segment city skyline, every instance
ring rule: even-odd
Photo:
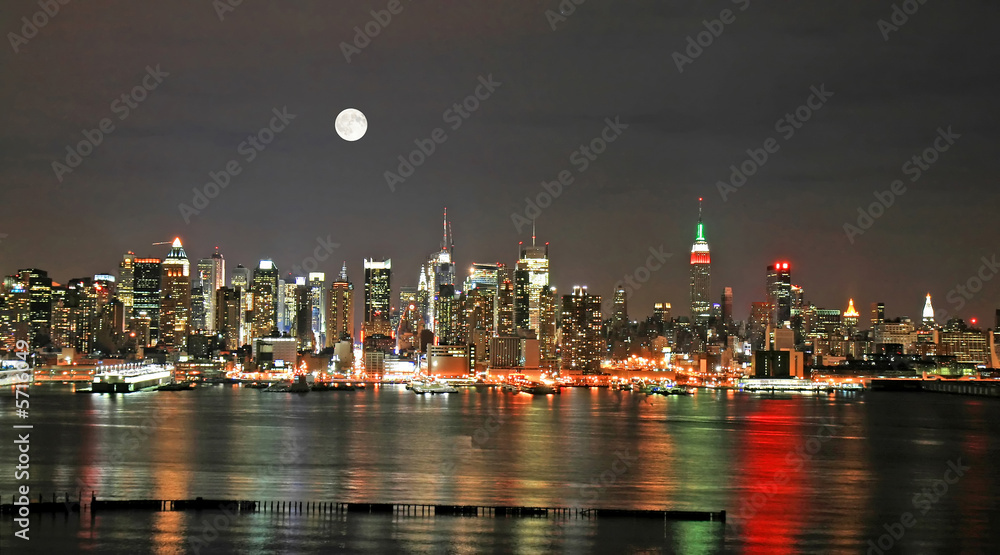
[[[921,321],[926,315],[925,297],[929,295],[936,300],[935,308],[937,323],[942,324],[952,318],[961,318],[967,321],[974,319],[979,323],[992,322],[992,317],[996,309],[987,307],[980,312],[950,310],[951,305],[947,296],[938,296],[929,291],[920,295],[921,303],[912,303],[915,307],[897,309],[892,304],[883,300],[891,295],[886,295],[864,299],[854,296],[846,295],[843,301],[838,304],[825,305],[815,301],[810,295],[812,288],[807,285],[803,286],[797,276],[789,282],[793,290],[801,288],[806,290],[802,300],[809,302],[821,308],[833,309],[845,311],[849,302],[856,302],[858,306],[866,306],[877,303],[887,307],[886,318],[908,317],[917,322]],[[324,294],[328,294],[331,287],[339,278],[342,272],[346,270],[350,273],[350,265],[347,260],[334,261],[335,257],[331,256],[321,262],[317,262],[315,267],[299,275],[289,270],[288,265],[284,268],[271,257],[264,257],[251,262],[250,268],[256,268],[258,264],[265,261],[271,263],[278,272],[277,279],[283,283],[285,278],[291,277],[312,279],[319,275],[331,276],[322,281]],[[633,297],[628,298],[630,320],[636,321],[654,315],[654,304],[666,301],[675,307],[682,307],[690,312],[691,302],[691,286],[689,281],[687,291],[682,292],[687,296],[680,298],[666,298],[661,295],[652,294],[650,303],[639,304]],[[745,293],[741,296],[739,291],[732,292],[734,297],[732,318],[737,321],[748,321],[752,315],[752,304],[760,302],[766,302],[770,299],[772,294],[766,281],[760,288],[760,292],[751,298]],[[416,289],[418,279],[409,280],[405,277],[422,268],[426,268],[427,262],[421,262],[411,273],[409,268],[400,270],[397,265],[392,270],[394,284],[388,297],[390,305],[393,310],[402,308],[395,301],[399,296],[400,288]],[[189,294],[193,303],[196,284],[198,283],[197,270],[199,262],[223,259],[227,259],[224,249],[215,244],[212,251],[207,256],[201,257],[192,255],[188,258],[191,270]],[[54,284],[66,285],[74,279],[87,278],[103,275],[111,275],[118,277],[123,268],[113,272],[103,271],[98,271],[61,280],[53,276],[53,271],[37,265],[24,265],[8,270],[0,270],[0,275],[12,275],[20,270],[37,268],[47,272]],[[135,254],[133,250],[128,251],[123,255],[134,262],[156,261],[161,262],[169,259],[178,248],[187,256],[182,245],[186,243],[178,236],[172,241],[168,241],[152,244],[150,248],[154,248],[161,244],[167,244],[171,246],[163,257],[143,257]],[[572,280],[572,284],[561,286],[553,283],[558,296],[569,293],[575,287],[581,286],[589,288],[593,294],[601,296],[608,300],[614,297],[620,280],[611,285],[607,291],[593,287],[585,280]],[[354,323],[358,331],[365,320],[363,316],[364,310],[363,280],[364,262],[377,259],[364,257],[357,266],[358,283],[362,288],[360,297],[355,297],[353,302],[361,302],[361,310],[355,312],[363,315]],[[664,265],[665,269],[650,273],[653,277],[671,272],[671,264],[675,264],[674,273],[681,271],[690,274],[694,265],[690,265],[681,258],[677,258],[667,261]],[[480,262],[469,262],[467,266],[471,271],[465,274],[461,271],[466,265],[450,262],[455,266],[455,274],[454,283],[456,291],[465,291],[463,283]],[[711,305],[719,305],[719,301],[726,290],[733,290],[730,285],[713,285],[707,298]],[[222,282],[227,286],[232,286],[233,278],[246,271],[247,265],[238,262],[238,265],[230,267]],[[655,279],[651,279],[644,284],[640,283],[634,290],[628,286],[626,291],[659,291],[663,289],[656,284]],[[695,245],[705,245],[704,225],[700,216],[697,222],[697,231],[695,239]],[[505,264],[513,276],[519,257],[508,261],[499,259],[498,263]],[[768,277],[774,266],[784,265],[787,273],[789,263],[787,259],[780,262],[760,266],[768,271]],[[549,242],[545,241],[536,250],[545,253],[545,260],[548,261]],[[605,318],[611,317],[614,309],[610,305],[604,304],[602,313]],[[521,257],[526,249],[531,250],[531,246],[526,247],[522,241],[516,245]],[[673,316],[694,316],[674,308]],[[337,271],[323,271],[328,266],[335,267]],[[451,237],[449,228],[445,236],[446,243]],[[552,272],[547,264],[545,273],[547,277]],[[800,268],[792,263],[798,277]],[[290,265],[298,270],[302,265],[300,260],[300,264]],[[132,295],[129,291],[125,298],[130,299]],[[471,259],[482,258],[472,254]],[[450,248],[440,251],[450,253]],[[716,265],[713,264],[711,272],[715,271]],[[957,293],[953,288],[948,294]],[[988,267],[987,262],[984,258],[983,265]],[[534,242],[536,238],[531,236],[530,241]],[[963,298],[960,294],[954,298]],[[294,286],[294,282],[286,282]],[[971,302],[962,306],[970,306]],[[821,295],[827,297],[833,294]],[[420,274],[425,273],[421,269]],[[187,320],[191,320],[190,314]],[[436,251],[434,257],[438,256]]]
[[[761,292],[759,269],[775,260],[790,260],[809,299],[821,306],[840,306],[845,297],[886,303],[891,313],[916,315],[927,291],[961,316],[992,314],[991,284],[960,309],[945,300],[949,291],[969,280],[996,251],[983,227],[996,200],[989,164],[996,130],[991,82],[997,38],[976,11],[997,9],[987,2],[922,11],[887,39],[875,22],[891,16],[891,5],[814,6],[800,10],[755,3],[692,63],[678,70],[672,59],[720,8],[692,1],[675,4],[644,2],[626,7],[582,6],[554,29],[540,9],[469,5],[457,10],[408,7],[366,48],[346,61],[339,46],[380,7],[302,3],[295,11],[245,5],[220,18],[200,3],[182,23],[168,6],[122,6],[117,15],[152,34],[143,38],[120,31],[92,5],[62,10],[44,30],[5,58],[13,86],[0,91],[6,106],[17,106],[0,130],[5,152],[0,177],[12,203],[47,198],[45,227],[30,210],[10,210],[0,225],[0,265],[5,273],[34,265],[64,279],[106,270],[127,250],[155,257],[144,245],[181,236],[196,257],[207,256],[215,245],[245,266],[269,256],[284,270],[312,255],[317,236],[342,245],[318,270],[334,276],[338,261],[393,257],[399,268],[417,267],[437,243],[440,205],[450,206],[461,263],[511,259],[518,241],[529,241],[530,226],[517,226],[512,215],[530,215],[525,198],[535,199],[566,170],[574,180],[538,216],[538,234],[552,244],[552,280],[564,289],[583,283],[608,298],[616,281],[643,263],[651,246],[680,257],[690,249],[693,200],[702,195],[714,253],[712,302],[726,285],[734,288],[736,318],[742,319]],[[244,141],[285,107],[295,118],[187,223],[178,210],[234,157]],[[833,95],[805,122],[736,190],[721,194],[719,185],[775,132],[775,122],[805,104],[824,85]],[[689,276],[680,269],[653,275],[661,286],[640,288],[631,301],[638,310],[669,298],[676,308],[685,304]],[[448,139],[393,192],[383,177],[439,125]],[[60,182],[51,167],[109,115],[116,128]],[[491,76],[500,85],[455,130],[441,115]],[[122,121],[108,106],[147,77],[147,67],[168,73]],[[348,106],[363,110],[370,126],[363,139],[347,143],[334,132],[334,116]],[[628,127],[581,171],[571,155],[596,139],[614,118]],[[120,56],[63,57],[86,37],[117,36]],[[949,129],[961,137],[924,172],[910,162]],[[263,28],[269,36],[295,37],[296,49],[273,49],[255,40]],[[429,39],[421,30],[440,26],[463,36],[462,49],[444,35]],[[878,193],[892,205],[870,211]],[[901,178],[905,193],[885,193]],[[859,226],[860,235],[845,234],[844,224]],[[488,32],[468,32],[490,21]]]

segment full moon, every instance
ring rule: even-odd
[[[342,111],[337,117],[335,123],[335,128],[339,136],[345,140],[350,141],[356,141],[360,139],[365,135],[368,126],[366,117],[360,110],[349,108]]]

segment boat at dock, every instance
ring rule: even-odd
[[[154,388],[157,391],[184,391],[193,390],[196,386],[195,382],[189,381],[183,382],[173,382],[165,384],[160,385]]]
[[[353,391],[357,389],[356,385],[350,382],[334,381],[330,381],[328,382],[316,382],[311,387],[311,391]]]
[[[90,392],[95,393],[127,393],[151,389],[164,384],[169,383],[173,380],[172,371],[167,367],[156,364],[140,365],[142,366],[120,365],[106,367],[94,376]]]
[[[414,380],[411,384],[410,388],[414,393],[419,394],[432,393],[430,394],[453,393],[457,393],[459,389],[443,381],[435,379],[426,379],[424,380]]]
[[[277,392],[300,393],[308,393],[311,387],[304,376],[298,376],[297,380],[293,383],[283,382],[272,385],[263,390],[265,392]]]
[[[561,389],[559,385],[555,384],[549,384],[541,382],[531,382],[521,386],[520,392],[538,395],[561,394]]]

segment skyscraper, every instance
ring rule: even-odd
[[[723,291],[721,303],[722,309],[722,321],[723,325],[728,325],[733,323],[733,292],[731,287],[725,287]]]
[[[557,292],[555,286],[548,286],[542,290],[540,297],[539,326],[538,335],[541,364],[545,368],[558,369],[557,348],[557,331],[556,318],[559,308],[557,304]]]
[[[365,300],[363,330],[365,337],[377,334],[391,336],[392,332],[389,318],[391,305],[391,258],[380,262],[373,259],[364,259],[364,286]]]
[[[251,274],[250,270],[239,263],[236,268],[233,269],[230,282],[231,286],[236,292],[239,298],[239,319],[238,346],[246,345],[250,343],[251,321],[251,313],[252,295],[250,290]]]
[[[295,280],[296,285],[295,314],[293,329],[297,344],[298,349],[302,351],[311,351],[315,346],[315,336],[312,329],[313,315],[312,304],[311,285],[307,283],[305,277],[296,277]]]
[[[133,318],[141,319],[142,335],[137,330],[137,336],[144,335],[148,325],[148,345],[154,345],[160,340],[160,308],[162,272],[162,260],[157,258],[134,258]]]
[[[768,349],[768,335],[767,330],[769,329],[770,319],[773,309],[772,305],[767,302],[753,302],[751,308],[750,316],[747,328],[747,339],[754,350]]]
[[[224,285],[225,275],[225,262],[217,246],[215,252],[208,258],[200,259],[197,266],[198,270],[196,276],[192,281],[193,288],[200,288],[200,297],[196,298],[192,295],[192,315],[195,311],[193,307],[197,304],[201,305],[200,311],[204,315],[192,324],[195,329],[204,329],[208,331],[214,331],[215,319],[215,306],[216,297],[215,292]]]
[[[240,305],[240,294],[239,290],[227,287],[220,287],[216,292],[214,329],[221,335],[226,349],[235,350],[240,346],[240,339],[239,335],[241,322]]]
[[[498,273],[497,320],[496,328],[498,336],[505,337],[514,336],[516,331],[514,317],[514,289],[513,273],[510,268],[505,267],[501,267]]]
[[[128,251],[124,256],[119,266],[119,275],[117,291],[117,295],[125,307],[126,315],[126,319],[130,320],[134,304],[134,269],[135,255],[132,251]]]
[[[272,261],[268,259],[260,260],[258,267],[253,271],[253,281],[251,285],[252,305],[252,312],[251,335],[253,339],[269,337],[277,331],[277,318],[278,270]]]
[[[330,287],[330,296],[328,305],[327,330],[327,347],[332,346],[342,340],[355,337],[354,330],[354,319],[353,286],[348,277],[345,260],[338,278],[334,280]]]
[[[926,295],[925,304],[922,313],[922,322],[925,329],[936,329],[937,327],[934,310],[932,305],[930,292]]]
[[[277,309],[278,329],[283,335],[290,334],[295,324],[295,319],[297,314],[296,303],[296,291],[295,278],[290,272],[285,279],[278,279],[278,291],[279,289]]]
[[[854,305],[853,299],[849,299],[849,305],[846,311],[842,313],[843,325],[848,335],[852,334],[857,330],[860,314],[856,309]]]
[[[51,330],[52,290],[52,279],[48,276],[46,271],[31,268],[19,270],[18,274],[27,291],[29,300],[29,323],[30,334],[29,341],[33,347],[39,347],[48,341]]]
[[[514,276],[514,317],[516,329],[529,329],[538,332],[540,324],[540,297],[542,290],[549,286],[549,261],[548,242],[541,246],[536,245],[536,239],[533,228],[532,243],[530,247],[519,243],[519,259],[515,267]]]
[[[702,216],[701,198],[699,198],[699,216],[695,241],[692,247],[690,262],[690,291],[691,313],[692,320],[697,324],[704,324],[708,322],[711,313],[712,303],[710,299],[711,279],[711,263],[709,246],[705,238]]]
[[[790,320],[792,299],[789,262],[777,262],[773,265],[767,266],[766,281],[767,301],[772,305],[772,311],[770,317],[770,322],[773,327],[782,327]]]
[[[599,371],[603,351],[601,333],[602,318],[601,309],[601,297],[597,295],[588,295],[586,286],[574,286],[572,294],[562,296],[562,368],[569,370],[581,370],[585,372]]]
[[[447,324],[451,319],[449,314],[439,314],[441,308],[440,303],[444,302],[450,311],[453,299],[449,297],[448,292],[454,297],[455,283],[455,269],[453,253],[454,244],[450,223],[447,218],[447,209],[444,208],[443,237],[440,250],[432,254],[427,262],[422,268],[422,274],[418,287],[426,291],[427,296],[426,307],[425,326],[440,336],[444,335],[438,328],[438,321],[443,318]]]
[[[326,343],[327,327],[327,303],[325,285],[325,273],[319,272],[310,272],[308,275],[308,283],[310,302],[310,310],[311,328],[313,336],[313,344],[316,349],[320,350],[325,347]]]
[[[665,302],[654,303],[653,314],[654,319],[660,322],[669,323],[672,317],[671,312],[672,308],[671,303]]]
[[[191,287],[190,264],[179,238],[175,238],[170,251],[162,263],[162,284],[160,302],[160,337],[167,348],[185,349],[190,323]]]
[[[878,325],[884,323],[885,319],[885,304],[880,302],[878,303],[871,303],[871,325],[873,329]],[[1000,320],[998,320],[998,324],[1000,324]]]

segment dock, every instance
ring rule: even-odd
[[[993,397],[1000,397],[1000,382],[992,380],[925,379],[917,378],[873,378],[870,382],[871,391],[901,391],[946,393],[962,395]]]
[[[702,521],[726,523],[726,511],[696,511],[555,507],[423,504],[419,503],[373,503],[357,502],[224,500],[220,499],[157,500],[147,499],[123,500],[100,500],[93,493],[89,503],[83,503],[80,495],[76,501],[71,501],[68,494],[64,494],[64,501],[59,502],[53,494],[51,503],[40,499],[27,505],[31,514],[52,513],[75,513],[89,510],[93,515],[102,512],[133,511],[151,512],[221,510],[243,513],[305,514],[318,515],[382,514],[413,517],[444,516],[489,518],[618,518],[651,519],[670,521]],[[0,514],[14,514],[25,504],[17,505],[12,497],[12,503],[0,505]]]

